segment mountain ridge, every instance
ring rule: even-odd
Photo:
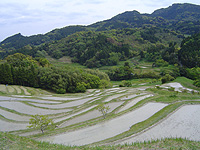
[[[114,29],[135,28],[141,28],[157,27],[168,30],[177,32],[181,34],[186,34],[191,35],[195,33],[200,32],[200,6],[198,5],[186,3],[180,4],[182,3],[178,3],[170,6],[166,8],[163,8],[156,10],[151,14],[142,14],[135,10],[131,11],[127,11],[123,13],[117,15],[107,20],[97,22],[87,26],[75,25],[77,26],[67,26],[59,29],[55,29],[45,34],[41,34],[29,36],[24,36],[19,33],[9,37],[4,40],[0,43],[0,48],[9,50],[10,49],[18,49],[23,47],[29,45],[35,46],[59,40],[77,32],[86,31],[106,31]]]

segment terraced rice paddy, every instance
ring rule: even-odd
[[[30,137],[35,136],[39,140],[68,145],[86,145],[106,140],[102,143],[113,144],[121,144],[154,139],[158,139],[168,137],[186,137],[190,139],[200,141],[200,120],[198,116],[200,115],[200,96],[192,94],[191,100],[183,99],[183,105],[177,105],[179,106],[170,112],[170,114],[164,114],[168,117],[163,118],[157,114],[167,112],[168,106],[177,104],[181,102],[181,99],[174,100],[177,96],[176,95],[172,103],[160,102],[159,103],[153,100],[159,98],[159,94],[145,89],[150,87],[128,88],[116,88],[96,90],[89,90],[85,93],[79,94],[74,94],[56,95],[43,90],[19,86],[4,85],[0,85],[0,92],[8,95],[6,96],[0,96],[0,131],[7,131],[16,134]],[[57,127],[54,131],[46,131],[45,134],[41,134],[39,130],[27,128],[30,117],[36,114],[48,115],[56,123]],[[174,87],[176,91],[181,91],[180,88],[185,89],[189,92],[193,90],[185,88],[178,83],[169,83],[171,84],[162,85],[160,91],[167,91],[166,87]],[[101,113],[97,110],[97,106],[102,103],[110,108],[106,117],[104,120]],[[142,127],[141,131],[132,133],[132,130],[138,126],[136,125],[143,123],[146,127]],[[152,120],[157,117],[159,119],[152,125],[151,123],[147,124],[144,123]],[[195,104],[189,106],[190,102]],[[173,95],[173,91],[169,94]]]
[[[193,105],[191,106],[184,106],[177,111],[177,112],[173,114],[168,118],[162,122],[155,126],[145,132],[142,133],[137,136],[131,137],[127,139],[122,142],[120,142],[120,144],[138,142],[149,141],[159,139],[168,137],[175,138],[186,138],[190,140],[200,141],[200,105]]]
[[[91,144],[91,143],[99,141],[115,136],[128,130],[131,126],[148,118],[161,109],[167,105],[165,104],[161,104],[149,103],[143,107],[119,117],[116,118],[109,121],[105,122],[89,127],[71,132],[64,133],[59,135],[49,137],[44,139],[46,141],[54,142],[56,143],[68,145],[80,145]],[[146,110],[148,111],[143,111]]]

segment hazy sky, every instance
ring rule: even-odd
[[[100,21],[108,19],[120,13],[127,11],[137,10],[141,13],[151,13],[155,10],[161,8],[165,8],[175,3],[191,3],[200,5],[200,0],[0,0],[0,42],[7,37],[19,33],[26,36],[37,34],[42,34],[50,31],[56,28],[61,28],[70,25],[88,25]]]

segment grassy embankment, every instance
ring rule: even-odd
[[[134,143],[131,145],[124,145],[104,146],[93,146],[95,147],[83,146],[79,147],[75,146],[74,147],[61,145],[57,144],[51,144],[47,142],[38,142],[31,139],[14,135],[0,132],[0,148],[3,150],[8,150],[6,149],[13,150],[36,150],[34,149],[42,150],[124,150],[133,149],[137,150],[142,149],[160,149],[167,150],[165,149],[181,150],[179,149],[186,150],[191,149],[195,150],[200,149],[200,142],[191,141],[184,139],[177,138],[175,139],[165,139],[153,141],[150,142],[150,141],[142,143]]]

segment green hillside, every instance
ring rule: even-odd
[[[199,32],[200,27],[200,6],[191,4],[174,4],[169,7],[164,9],[160,9],[151,14],[141,14],[136,11],[131,11],[125,12],[114,17],[108,20],[102,21],[86,26],[69,26],[59,29],[52,30],[52,31],[45,34],[34,35],[27,37],[24,36],[19,33],[13,36],[9,37],[0,43],[0,47],[4,50],[1,50],[0,57],[4,57],[8,55],[12,51],[17,51],[21,48],[27,45],[34,46],[43,44],[59,40],[68,36],[74,33],[82,31],[108,31],[114,29],[120,30],[128,28],[133,29],[139,29],[142,33],[144,28],[148,28],[155,27],[160,28],[163,30],[167,30],[174,31],[174,33],[179,35],[180,38],[183,38],[182,34],[190,35]]]

